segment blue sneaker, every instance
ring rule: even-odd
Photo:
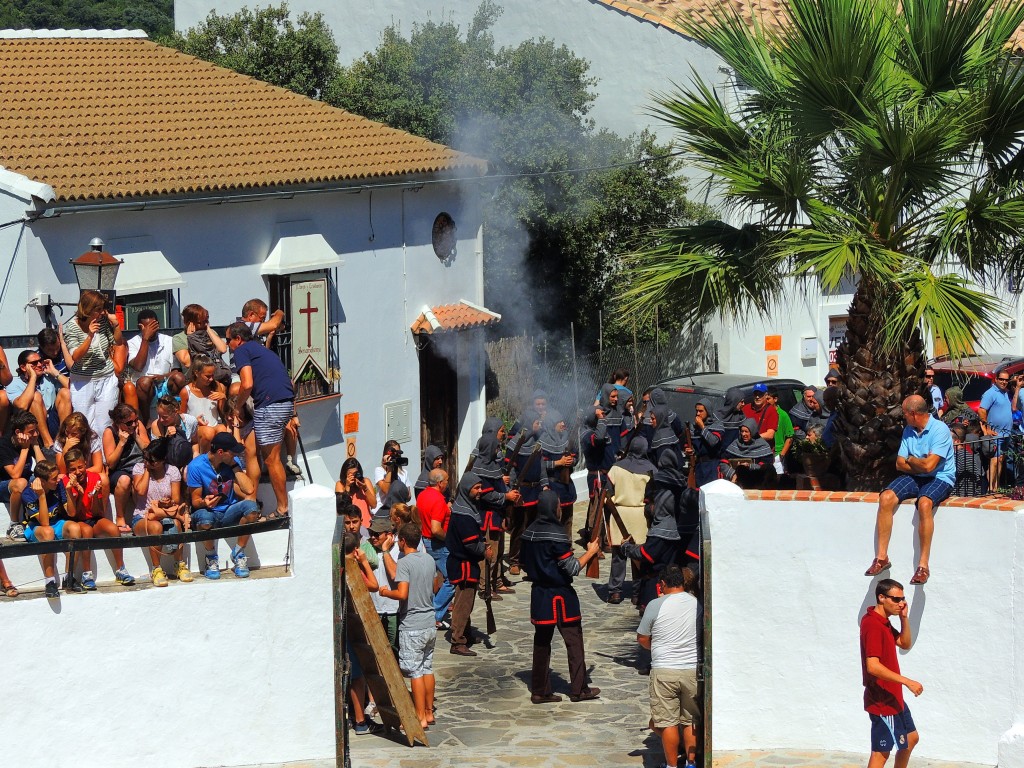
[[[209,579],[215,580],[220,578],[219,560],[216,554],[206,555],[206,564],[205,577]]]
[[[236,547],[232,552],[231,558],[233,566],[233,572],[236,577],[241,578],[247,578],[250,574],[247,564],[247,559],[243,549]]]
[[[363,722],[358,722],[354,724],[353,729],[355,735],[362,735],[375,734],[381,732],[384,727],[380,724],[367,717]]]
[[[96,591],[97,588],[93,572],[89,571],[84,571],[82,575],[81,582],[86,591]]]
[[[131,586],[135,584],[135,580],[133,576],[132,577],[125,567],[115,571],[114,575],[118,583],[124,586]]]

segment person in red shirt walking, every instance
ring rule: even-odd
[[[440,587],[434,596],[435,622],[436,628],[443,631],[450,628],[450,623],[446,617],[455,592],[447,576],[447,566],[448,550],[445,544],[445,540],[451,512],[446,496],[448,485],[448,475],[443,469],[435,468],[428,473],[427,486],[417,496],[417,508],[422,526],[421,535],[425,550],[432,556],[443,581]]]
[[[886,763],[893,748],[897,750],[895,768],[906,768],[912,751],[919,741],[919,736],[910,711],[904,702],[902,688],[906,687],[917,697],[923,692],[923,686],[918,682],[901,675],[896,648],[909,650],[913,642],[903,585],[893,579],[881,579],[875,587],[876,605],[868,609],[860,624],[860,645],[864,688],[864,704],[871,720],[871,754],[867,768],[882,768]],[[888,619],[897,614],[900,620],[900,631],[896,631]]]

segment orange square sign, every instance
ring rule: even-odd
[[[782,335],[765,335],[765,345],[764,347],[765,351],[781,351],[782,343]]]
[[[359,431],[359,412],[350,412],[343,415],[343,430],[345,434],[354,433]]]

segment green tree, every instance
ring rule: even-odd
[[[48,28],[85,29],[89,28],[142,29],[151,37],[171,34],[173,30],[173,0],[0,0],[0,28]]]
[[[841,452],[855,488],[876,489],[890,475],[901,429],[901,399],[920,390],[925,335],[941,337],[955,355],[967,351],[980,330],[997,330],[1000,304],[974,285],[1018,270],[1024,257],[1021,134],[1024,129],[1024,64],[1010,55],[1010,39],[1024,18],[1020,0],[902,0],[791,0],[784,33],[719,10],[714,24],[689,28],[736,72],[737,101],[728,105],[712,87],[700,80],[656,101],[662,118],[678,129],[680,143],[694,160],[713,174],[723,200],[738,217],[755,215],[740,227],[717,221],[654,232],[637,257],[638,281],[622,294],[625,308],[642,313],[665,301],[695,316],[768,314],[778,307],[787,279],[815,280],[828,292],[851,280],[856,286],[838,362],[844,378],[838,428]]]
[[[191,55],[318,100],[339,73],[338,50],[331,31],[320,13],[300,15],[296,24],[292,23],[287,3],[253,10],[245,8],[230,16],[221,16],[211,11],[203,23],[183,34],[176,33],[161,42]]]
[[[570,320],[577,324],[578,339],[596,338],[598,310],[610,310],[615,287],[629,280],[618,259],[647,227],[695,221],[696,209],[685,199],[685,186],[678,174],[679,163],[650,136],[621,137],[597,128],[588,115],[595,96],[587,62],[547,39],[532,39],[513,47],[496,48],[490,30],[501,11],[496,4],[484,0],[464,34],[453,22],[416,24],[406,38],[395,26],[387,29],[379,46],[345,69],[324,97],[337,106],[488,159],[495,182],[484,194],[485,286],[489,304],[504,314],[503,331],[546,330],[567,334]],[[611,341],[632,331],[612,321],[605,330]],[[616,166],[583,174],[572,169]]]

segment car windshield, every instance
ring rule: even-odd
[[[980,400],[984,394],[992,385],[992,379],[980,374],[973,374],[958,372],[936,371],[935,382],[944,393],[952,386],[960,386],[963,390],[963,398],[965,402],[976,401]]]

